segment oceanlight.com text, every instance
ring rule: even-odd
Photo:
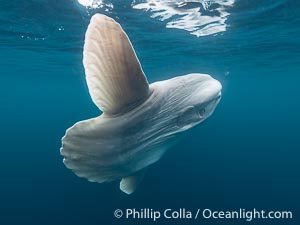
[[[207,219],[244,219],[247,221],[251,221],[254,219],[292,219],[292,212],[290,211],[272,211],[258,210],[254,208],[253,210],[239,209],[240,210],[228,211],[216,211],[209,209],[204,209],[202,212],[202,218]],[[200,211],[199,209],[197,212]]]

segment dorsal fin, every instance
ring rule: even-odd
[[[87,83],[91,97],[93,101],[101,111],[110,114],[115,114],[123,111],[123,109],[130,105],[140,101],[147,97],[149,90],[149,86],[146,78],[142,70],[140,63],[130,42],[126,34],[118,23],[113,19],[101,14],[95,14],[91,19],[85,36],[85,40],[83,56],[83,62],[85,70]]]

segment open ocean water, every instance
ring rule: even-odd
[[[300,2],[296,0],[256,0],[174,1],[156,0],[132,1],[39,0],[17,1],[2,0],[0,4],[0,128],[1,139],[0,152],[0,224],[60,225],[159,224],[300,224],[300,38]],[[101,184],[91,183],[76,176],[64,166],[60,153],[61,139],[66,129],[78,121],[97,116],[101,113],[91,101],[85,81],[82,59],[84,36],[90,17],[97,12],[111,16],[121,24],[131,40],[149,81],[153,82],[193,72],[209,73],[223,84],[222,98],[214,114],[204,123],[193,129],[157,163],[151,166],[138,190],[129,196],[120,191],[118,182]],[[166,209],[178,210],[184,208],[195,214],[198,209],[208,209],[220,211],[244,210],[293,211],[293,219],[254,219],[248,222],[244,219],[160,219],[114,218],[114,210],[134,209],[150,209],[162,212]]]

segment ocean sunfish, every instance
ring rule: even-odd
[[[210,76],[205,74],[193,73],[153,83],[149,85],[133,48],[126,34],[118,23],[113,19],[101,14],[96,14],[92,17],[86,33],[83,55],[83,63],[89,92],[94,103],[103,113],[98,117],[78,122],[66,131],[65,135],[62,139],[62,146],[60,150],[65,166],[73,171],[77,176],[85,178],[92,182],[107,182],[120,179],[120,189],[127,194],[133,193],[141,181],[148,166],[158,161],[183,132],[202,122],[210,116],[221,99],[221,84]]]

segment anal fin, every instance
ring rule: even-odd
[[[122,178],[122,180],[120,182],[120,188],[124,193],[128,194],[132,194],[137,188],[143,179],[144,175],[145,175],[146,169],[143,169],[135,173],[130,176]]]

